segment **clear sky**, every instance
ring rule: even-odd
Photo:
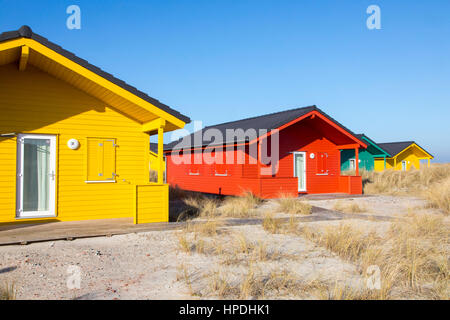
[[[161,1],[34,1],[0,0],[0,31],[16,30],[25,23],[38,33],[183,113],[207,125],[314,104],[357,133],[364,133],[378,142],[414,140],[436,156],[436,162],[450,162],[450,0],[414,1],[351,0],[235,1],[193,0]],[[370,30],[366,27],[367,7],[374,4],[381,8],[381,30]],[[74,4],[81,8],[81,30],[68,30],[66,8]]]

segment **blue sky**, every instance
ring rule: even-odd
[[[378,142],[414,140],[435,155],[436,162],[450,162],[450,1],[404,1],[358,0],[230,1],[198,0],[192,1],[10,1],[0,0],[0,31],[14,30],[26,23],[36,32],[185,114],[208,125],[291,108],[315,104],[356,133],[364,133]],[[66,25],[66,8],[73,3],[81,7],[81,30],[67,30]],[[381,30],[369,30],[366,26],[367,6],[375,4],[381,7]]]

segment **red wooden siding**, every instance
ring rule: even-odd
[[[342,192],[356,194],[362,192],[361,177],[340,177],[340,151],[338,146],[354,143],[350,138],[318,117],[313,119],[309,118],[292,125],[280,131],[279,138],[280,144],[278,170],[275,175],[258,175],[258,164],[249,164],[248,148],[244,151],[240,149],[230,150],[216,153],[217,158],[223,156],[223,163],[227,157],[234,158],[234,164],[208,164],[204,163],[200,165],[183,164],[177,165],[173,162],[170,153],[167,154],[167,171],[168,183],[174,186],[176,185],[183,189],[208,193],[228,195],[238,195],[248,191],[265,198],[275,198],[281,193],[298,194],[298,180],[294,176],[294,160],[293,151],[306,152],[306,193],[333,193]],[[236,164],[237,159],[244,154],[246,164]],[[199,175],[193,175],[194,170]]]

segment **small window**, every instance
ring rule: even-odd
[[[215,164],[215,175],[218,176],[227,176],[228,174],[227,165],[225,164]]]
[[[115,143],[115,139],[97,138],[87,138],[87,181],[115,181],[116,173],[116,164],[115,149],[116,145]]]
[[[201,164],[195,162],[200,162],[201,158],[201,153],[200,155],[200,159],[198,153],[192,153],[191,156],[191,158],[189,166],[189,175],[200,175],[200,172]]]
[[[328,174],[327,161],[328,155],[327,153],[319,152],[318,151],[316,160],[317,162],[317,174],[325,175]]]

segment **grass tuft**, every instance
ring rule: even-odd
[[[236,218],[243,218],[255,216],[256,214],[255,208],[264,201],[250,192],[245,192],[242,196],[236,197],[228,197],[223,201],[223,205],[220,209],[222,216]]]
[[[266,214],[262,223],[262,226],[264,230],[270,233],[280,233],[282,229],[283,224],[280,219],[275,218],[273,214],[271,213],[267,213],[269,214]]]
[[[333,208],[334,210],[346,213],[358,213],[367,212],[367,209],[363,206],[358,205],[356,202],[352,201],[337,201],[334,206]]]
[[[15,300],[16,298],[16,292],[15,285],[13,284],[6,283],[1,287],[0,288],[0,300]]]
[[[288,194],[281,194],[277,200],[276,201],[278,205],[277,212],[281,212],[291,214],[296,214],[307,215],[311,214],[312,210],[312,206],[306,202],[299,199],[298,198]]]
[[[382,172],[374,172],[362,171],[364,193],[369,194],[413,195],[427,199],[432,207],[440,209],[447,215],[450,213],[450,164],[434,164],[430,167],[423,168],[419,170],[399,171],[391,170],[386,170]]]

